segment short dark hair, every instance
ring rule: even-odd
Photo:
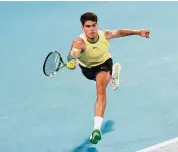
[[[92,21],[97,23],[98,19],[97,15],[91,12],[86,12],[88,13],[83,13],[85,14],[81,15],[80,20],[82,25],[84,25],[86,21]]]

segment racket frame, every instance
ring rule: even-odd
[[[45,59],[43,66],[43,73],[47,76],[51,76],[55,75],[58,71],[64,67],[68,66],[67,65],[63,60],[63,59],[60,53],[56,50],[54,51],[53,51],[49,53],[48,54]],[[48,75],[45,71],[45,66],[47,61],[49,57],[52,53],[57,53],[59,55],[59,59],[60,61],[56,69],[53,73],[49,74]],[[62,66],[60,66],[61,64],[62,62]]]

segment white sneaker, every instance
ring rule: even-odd
[[[110,85],[113,90],[116,90],[119,86],[119,76],[121,67],[119,63],[115,63],[112,68],[112,77],[110,81]]]

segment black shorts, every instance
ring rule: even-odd
[[[110,75],[112,75],[112,69],[113,63],[112,58],[110,58],[107,60],[102,64],[91,68],[87,68],[80,65],[79,65],[81,69],[83,74],[87,79],[96,81],[96,76],[99,72],[103,71],[108,72],[110,72]]]

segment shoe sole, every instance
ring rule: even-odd
[[[117,79],[118,79],[118,75],[120,72],[121,67],[119,63],[115,63],[117,64],[114,64],[114,68],[113,66],[115,73],[113,73],[112,77],[116,78]]]
[[[112,78],[110,84],[110,85],[113,90],[117,90],[119,85],[117,87],[113,87],[112,84],[113,79],[112,81],[113,78],[118,80],[119,79],[119,75],[120,73],[121,67],[119,63],[115,63],[117,64],[114,64],[113,69],[114,73],[112,73]]]

